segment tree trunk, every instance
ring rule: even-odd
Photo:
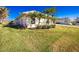
[[[54,20],[53,20],[53,27],[54,29],[56,25],[56,21]]]
[[[41,28],[40,22],[40,18],[38,18],[39,22],[37,28]]]

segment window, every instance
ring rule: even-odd
[[[35,19],[34,17],[31,21],[31,24],[35,24]]]

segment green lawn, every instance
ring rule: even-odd
[[[31,51],[29,52],[34,51],[32,52],[40,51],[38,52],[42,51],[40,52],[44,51],[42,52],[49,51],[79,51],[79,28],[72,27],[58,26],[56,28],[48,29],[33,29],[35,30],[26,29],[24,30],[12,28],[6,27],[2,27],[4,26],[0,25],[0,51],[3,52],[1,51],[6,52],[4,51],[9,52],[7,51],[15,52],[25,52],[29,51],[27,52]]]

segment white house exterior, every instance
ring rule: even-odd
[[[40,18],[40,22],[39,23],[39,19],[36,17],[33,22],[32,24],[32,19],[28,16],[26,17],[20,17],[15,20],[15,24],[17,25],[21,25],[28,28],[36,28],[39,24],[39,26],[48,25],[53,25],[53,21],[50,19],[49,18],[49,23],[48,24],[46,23],[48,19],[42,18]],[[31,11],[27,12],[23,12],[23,14],[27,14],[26,15],[30,13],[36,12],[38,11]]]

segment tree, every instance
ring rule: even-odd
[[[3,7],[4,8],[0,8],[0,21],[1,23],[5,21],[8,16],[8,9]]]
[[[56,24],[57,17],[56,19],[56,17],[52,17],[51,19],[53,22],[53,28],[55,28]]]
[[[37,17],[39,19],[39,23],[40,25],[40,20],[41,18],[45,18],[45,15],[41,13],[39,13],[38,12]]]
[[[47,14],[53,16],[55,14],[56,10],[56,8],[49,8],[43,11],[46,15]]]
[[[29,17],[32,19],[31,22],[33,25],[35,22],[35,18],[36,18],[38,14],[35,12],[31,13],[29,13]]]
[[[55,25],[55,19],[53,19],[53,17],[56,11],[56,8],[49,8],[43,11],[45,12],[43,13],[47,14],[47,20],[48,18],[47,23],[49,23],[49,20],[51,16],[54,23]]]

